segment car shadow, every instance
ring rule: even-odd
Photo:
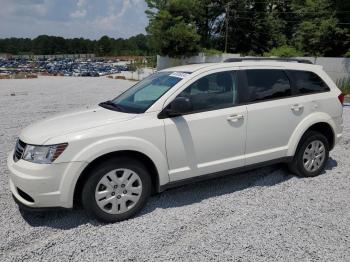
[[[145,215],[152,212],[156,209],[164,209],[185,206],[200,202],[203,200],[237,192],[255,187],[270,187],[286,181],[294,177],[296,177],[286,169],[284,164],[279,164],[266,167],[213,179],[202,181],[171,189],[156,195],[152,196],[146,206],[137,217]],[[31,212],[20,210],[23,219],[30,225],[34,227],[48,227],[67,230],[86,224],[100,226],[104,224],[92,219],[82,210],[67,210]],[[337,161],[330,157],[324,171],[321,176],[325,174],[329,170],[331,170],[338,166]]]
[[[320,174],[322,175],[326,173],[326,171],[331,170],[338,166],[338,164],[336,160],[331,157],[329,157],[328,161],[325,167],[325,170]]]

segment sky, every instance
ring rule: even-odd
[[[145,33],[145,28],[148,22],[145,12],[147,6],[144,0],[0,0],[0,38],[13,37],[25,37],[34,38],[39,35],[44,34],[58,36],[62,36],[67,38],[82,37],[92,39],[99,39],[102,35],[107,35],[114,38],[126,38],[141,33]]]

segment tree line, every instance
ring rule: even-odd
[[[103,36],[98,40],[92,40],[81,38],[66,39],[62,37],[43,35],[41,35],[33,39],[27,38],[10,38],[0,39],[0,53],[7,53],[16,55],[21,54],[38,54],[42,55],[59,54],[82,54],[93,53],[99,56],[109,56],[132,55],[150,55],[155,53],[150,48],[148,44],[147,45],[149,36],[142,34],[137,35],[126,39],[119,38],[115,39],[107,36]]]
[[[42,54],[93,53],[100,56],[119,55],[167,55],[171,57],[178,57],[194,55],[203,52],[212,54],[221,52],[238,53],[245,55],[272,56],[350,56],[350,0],[344,0],[182,0],[145,0],[148,6],[146,13],[149,19],[149,24],[146,28],[147,35],[141,34],[125,39],[104,36],[97,40],[92,40],[80,38],[66,39],[59,37],[42,35],[33,39],[23,38],[14,38],[0,39],[0,53],[23,54]]]

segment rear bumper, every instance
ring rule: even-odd
[[[335,124],[335,128],[333,130],[335,134],[334,135],[334,142],[333,147],[341,140],[343,135],[342,135],[344,127],[343,120],[342,116],[334,118],[332,118],[332,119]]]

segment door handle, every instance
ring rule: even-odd
[[[235,115],[231,115],[227,117],[227,121],[236,122],[239,120],[243,119],[245,117],[241,114],[233,114]]]
[[[304,108],[304,106],[300,104],[294,104],[291,108],[291,110],[295,111],[299,111]]]

